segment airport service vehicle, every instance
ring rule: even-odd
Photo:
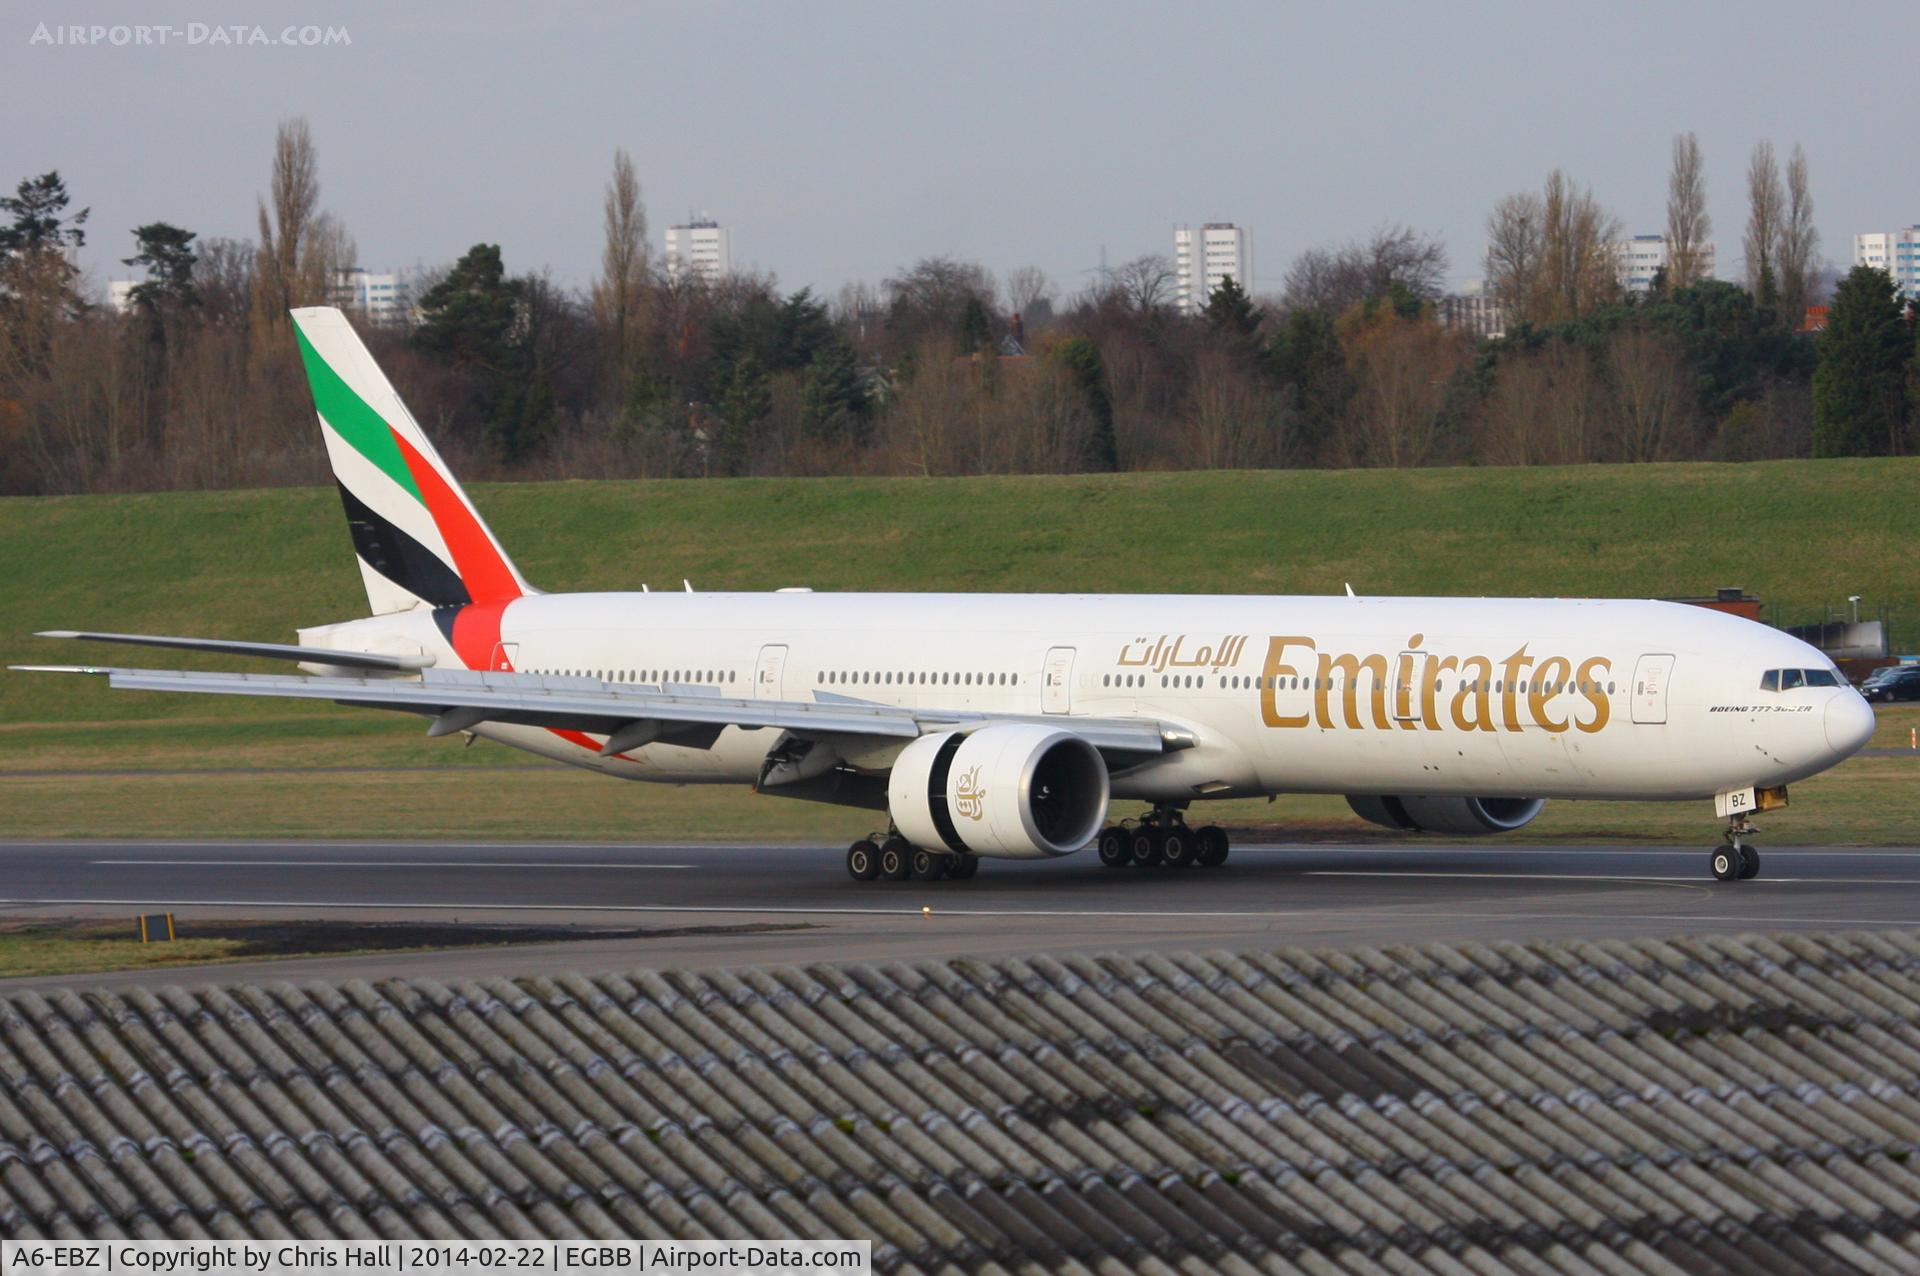
[[[324,700],[422,715],[430,736],[479,736],[620,779],[750,785],[757,793],[884,811],[888,831],[852,843],[845,865],[855,879],[968,879],[986,858],[1054,858],[1094,846],[1106,865],[1216,866],[1228,857],[1227,836],[1215,826],[1190,827],[1186,812],[1211,800],[1304,792],[1345,795],[1355,813],[1386,828],[1459,836],[1510,832],[1528,825],[1548,799],[1712,800],[1726,828],[1709,866],[1721,881],[1757,875],[1751,814],[1786,804],[1786,785],[1837,764],[1870,738],[1874,713],[1819,651],[1774,629],[1714,611],[1654,601],[1340,597],[755,593],[541,593],[521,575],[339,310],[296,309],[294,324],[368,600],[368,615],[300,629],[297,644],[70,631],[51,636],[293,660],[304,673],[283,675],[83,666],[35,667],[104,675],[112,688]],[[1108,823],[1114,800],[1145,803],[1139,819]]]

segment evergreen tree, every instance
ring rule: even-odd
[[[1353,380],[1331,316],[1316,310],[1300,309],[1293,311],[1268,345],[1268,365],[1274,378],[1289,387],[1294,419],[1294,434],[1304,455],[1311,460],[1324,460],[1354,390]]]
[[[1817,363],[1813,378],[1813,454],[1817,457],[1894,454],[1901,451],[1905,412],[1904,380],[1911,347],[1896,286],[1886,271],[1859,265],[1844,278],[1835,292],[1825,328],[1817,342]]]
[[[11,225],[0,225],[0,252],[10,256],[26,255],[46,250],[60,251],[85,245],[85,233],[83,228],[91,209],[83,209],[69,217],[65,212],[70,197],[57,171],[51,171],[37,178],[24,179],[18,184],[14,197],[0,197],[0,212],[12,216]]]
[[[499,245],[475,244],[420,301],[421,322],[412,335],[415,346],[439,361],[464,372],[471,381],[473,426],[509,462],[522,458],[540,442],[552,405],[551,386],[533,353],[537,324],[520,322],[526,313],[527,280],[506,278]]]
[[[962,312],[959,336],[961,348],[968,353],[977,353],[990,350],[992,343],[991,321],[984,304],[978,296],[968,296]]]
[[[163,222],[155,222],[133,229],[137,251],[135,255],[121,260],[124,265],[143,267],[148,273],[148,279],[131,290],[130,299],[135,306],[150,314],[167,309],[190,307],[199,304],[198,292],[194,282],[194,268],[198,256],[192,246],[197,234]]]
[[[1204,314],[1208,324],[1214,331],[1236,338],[1250,338],[1259,326],[1261,316],[1238,281],[1229,274],[1209,297]]]
[[[816,355],[807,370],[802,385],[802,424],[807,433],[816,440],[835,443],[863,443],[867,401],[859,375],[854,350],[844,341],[835,340]]]
[[[717,471],[727,474],[744,474],[752,459],[766,419],[772,411],[772,393],[769,374],[751,352],[745,352],[735,362],[729,384],[721,404],[722,436],[713,452]]]
[[[1071,374],[1081,391],[1094,418],[1095,426],[1088,440],[1083,468],[1092,472],[1112,472],[1118,469],[1117,448],[1114,427],[1114,410],[1099,349],[1090,338],[1078,336],[1063,342],[1054,354]]]
[[[0,343],[22,367],[37,368],[45,364],[55,328],[63,320],[80,316],[87,306],[74,287],[79,272],[68,251],[85,245],[84,225],[90,209],[68,215],[69,194],[56,170],[19,182],[14,196],[0,198],[0,213],[12,220],[0,223]]]

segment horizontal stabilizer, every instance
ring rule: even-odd
[[[247,641],[85,631],[41,631],[35,636],[58,639],[74,639],[284,660],[302,661],[339,667],[398,672],[415,672],[435,664],[432,656],[391,655]]]

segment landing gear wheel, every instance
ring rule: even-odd
[[[851,878],[860,881],[873,881],[879,872],[878,852],[872,841],[864,839],[851,844],[847,852],[847,869]]]
[[[1199,848],[1197,835],[1183,824],[1174,824],[1163,832],[1162,839],[1162,858],[1168,866],[1178,868],[1190,867],[1198,861]]]
[[[1201,828],[1195,835],[1199,848],[1197,862],[1202,867],[1218,867],[1227,860],[1230,846],[1227,834],[1220,827],[1208,825]]]
[[[1760,869],[1760,858],[1757,848],[1743,844],[1739,849],[1740,861],[1737,880],[1750,880],[1758,876]]]
[[[878,856],[878,875],[886,880],[903,881],[908,879],[911,869],[912,846],[903,838],[891,837],[882,844]]]
[[[911,853],[909,860],[909,871],[913,880],[921,882],[931,882],[940,880],[947,875],[949,856],[922,848],[916,848]]]
[[[1164,854],[1162,839],[1163,835],[1160,829],[1144,825],[1135,829],[1129,843],[1131,864],[1141,867],[1155,865],[1162,862]]]
[[[1097,850],[1100,861],[1108,868],[1120,868],[1129,865],[1131,852],[1127,830],[1113,825],[1102,830],[1097,841]]]
[[[1710,870],[1715,879],[1721,881],[1733,881],[1738,877],[1741,866],[1741,853],[1733,846],[1722,846],[1714,849],[1710,857]]]
[[[975,876],[979,870],[981,861],[979,856],[970,854],[955,854],[949,858],[947,865],[947,877],[954,880],[968,880]]]

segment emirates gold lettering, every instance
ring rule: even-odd
[[[1524,730],[1599,732],[1610,722],[1611,706],[1604,683],[1613,666],[1608,658],[1533,654],[1529,642],[1501,658],[1484,655],[1437,655],[1420,649],[1425,635],[1415,632],[1399,654],[1322,651],[1315,638],[1305,635],[1270,635],[1258,678],[1252,679],[1263,724],[1276,729],[1410,730],[1517,733]],[[1122,664],[1157,665],[1237,663],[1246,639],[1234,638],[1184,657],[1183,639],[1171,636],[1157,640],[1140,639],[1123,651]]]

